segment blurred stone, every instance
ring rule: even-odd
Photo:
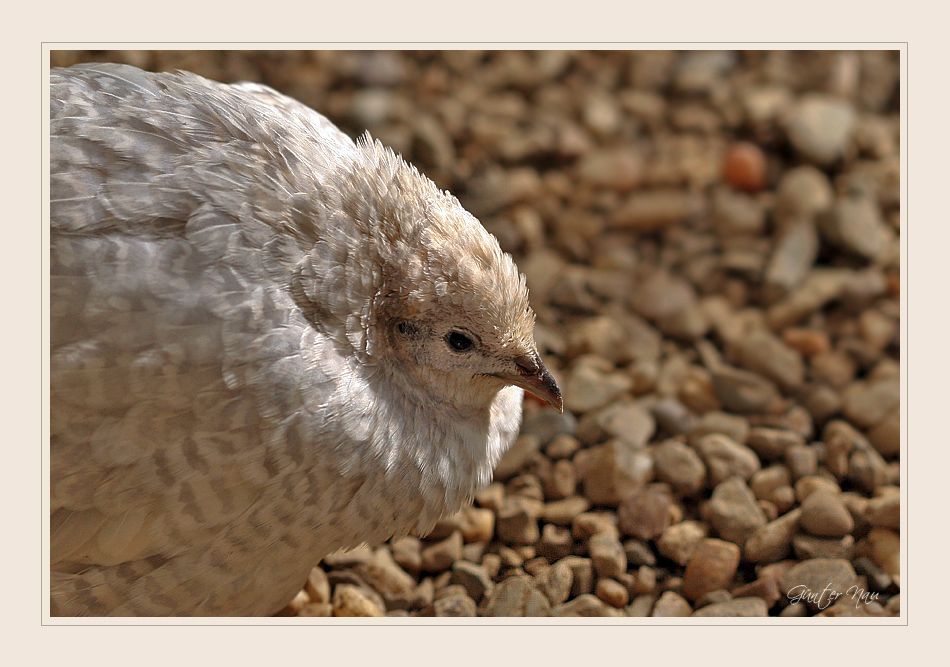
[[[759,597],[743,597],[706,606],[694,612],[692,617],[763,617],[768,616],[768,607],[764,600]]]
[[[748,480],[760,467],[760,463],[754,452],[749,448],[734,442],[728,437],[721,434],[710,434],[701,437],[696,441],[694,446],[705,464],[711,485],[716,485],[732,476],[738,476],[744,480]]]
[[[654,448],[653,453],[655,464],[655,472],[657,479],[670,484],[674,493],[680,496],[691,496],[696,494],[704,488],[706,473],[706,469],[700,457],[694,449],[676,440],[665,440]]]
[[[485,609],[485,615],[492,617],[540,617],[549,615],[550,604],[543,594],[536,588],[529,577],[521,575],[517,575],[508,578],[497,584],[493,592],[489,597]]]
[[[707,536],[707,531],[703,524],[691,520],[687,520],[667,527],[656,541],[658,553],[680,565],[685,566],[701,541]]]
[[[856,115],[852,105],[845,100],[819,94],[807,94],[789,110],[785,125],[789,140],[796,151],[806,159],[821,166],[829,165],[842,157],[850,144],[855,127]]]
[[[819,611],[828,607],[836,600],[847,593],[848,589],[857,583],[857,576],[849,562],[841,559],[816,558],[799,563],[790,568],[781,579],[781,589],[792,604],[807,604],[812,611]]]
[[[708,505],[709,519],[720,537],[741,547],[756,529],[766,524],[766,518],[751,492],[741,478],[732,477],[716,486]]]
[[[793,510],[758,528],[752,533],[745,543],[744,548],[744,556],[747,561],[754,563],[769,563],[779,561],[788,556],[790,552],[793,538],[798,528],[801,512],[798,508]]]
[[[851,532],[854,527],[854,523],[849,512],[836,494],[819,491],[811,494],[801,502],[801,527],[813,535],[821,537],[841,537]]]
[[[689,603],[680,595],[672,591],[666,591],[660,597],[655,604],[651,616],[654,617],[683,617],[690,616],[693,612]]]
[[[618,507],[618,526],[622,534],[648,540],[658,537],[672,522],[672,518],[670,506],[672,501],[668,493],[658,489],[653,485],[623,500]]]
[[[686,598],[695,601],[711,591],[729,587],[738,567],[740,558],[740,548],[733,543],[711,538],[707,538],[700,541],[687,564],[683,578],[683,590]]]

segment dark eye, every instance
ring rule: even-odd
[[[446,340],[450,348],[456,351],[461,352],[470,349],[473,345],[473,340],[461,332],[453,331],[446,336]]]

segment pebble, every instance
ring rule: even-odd
[[[705,538],[700,541],[688,562],[683,577],[683,592],[686,598],[695,601],[712,591],[729,587],[736,573],[740,559],[740,549],[736,544],[713,538]]]
[[[471,506],[461,509],[456,516],[458,526],[466,543],[490,542],[494,534],[495,514],[489,509]]]
[[[653,479],[653,458],[645,451],[632,447],[627,443],[618,439],[612,439],[603,445],[589,450],[590,456],[588,465],[582,470],[578,464],[578,473],[581,478],[585,496],[594,504],[616,507],[622,499],[635,492]]]
[[[642,157],[636,152],[627,147],[596,150],[588,153],[578,162],[577,171],[579,177],[586,182],[598,187],[606,187],[620,193],[626,193],[634,189],[641,183],[644,166]]]
[[[828,607],[839,597],[846,594],[849,588],[857,583],[857,575],[848,560],[839,559],[817,558],[798,563],[790,568],[781,579],[780,586],[784,595],[793,597],[802,596],[799,604],[807,604],[812,611],[817,611]]]
[[[619,396],[632,388],[632,379],[626,374],[615,372],[605,372],[590,364],[579,364],[569,373],[562,386],[563,397],[565,409],[575,413],[584,413],[608,405]]]
[[[331,588],[326,574],[320,567],[314,567],[311,571],[305,584],[304,589],[311,603],[329,603],[331,600]]]
[[[773,493],[776,489],[789,486],[791,483],[791,477],[787,468],[782,465],[772,465],[754,473],[751,478],[749,483],[750,489],[759,500],[770,500]]]
[[[576,516],[587,511],[591,506],[590,500],[582,496],[573,496],[567,498],[546,503],[542,509],[541,518],[546,521],[557,526],[570,526]]]
[[[521,497],[510,497],[505,500],[496,517],[495,531],[499,539],[507,544],[522,545],[532,544],[538,541],[540,537],[540,532],[538,526],[538,520],[540,513],[540,503]],[[461,548],[461,538],[459,534],[459,548]]]
[[[843,403],[842,410],[845,416],[856,425],[863,427],[875,426],[882,418],[894,409],[899,409],[900,401],[900,377],[857,382],[849,386],[842,394]]]
[[[580,443],[574,436],[567,433],[560,433],[553,438],[545,448],[545,454],[553,460],[571,458],[580,448]]]
[[[578,556],[568,556],[561,559],[561,562],[571,568],[572,574],[572,579],[571,596],[576,597],[586,593],[592,593],[594,582],[594,569],[591,559]]]
[[[768,300],[775,301],[800,285],[814,265],[819,253],[820,241],[815,223],[809,219],[801,219],[788,224],[779,235],[765,268],[763,278]]]
[[[604,617],[619,616],[621,614],[594,595],[587,593],[579,596],[569,601],[552,608],[550,614],[553,617]]]
[[[537,551],[538,555],[545,558],[549,561],[554,561],[564,557],[571,553],[573,545],[573,540],[570,530],[550,523],[545,523],[541,531],[541,535],[537,545]]]
[[[562,561],[558,561],[545,571],[543,575],[539,578],[538,585],[539,589],[545,594],[552,605],[558,605],[564,603],[569,598],[573,582],[573,573],[570,567]]]
[[[695,611],[691,616],[695,617],[763,617],[768,616],[768,607],[765,601],[760,597],[742,597],[723,602],[711,604]]]
[[[371,561],[354,565],[353,570],[362,580],[382,597],[388,608],[392,607],[392,603],[396,600],[405,600],[416,585],[415,579],[399,566],[389,549],[379,548],[375,552]]]
[[[816,450],[808,445],[800,444],[796,444],[791,446],[785,451],[784,460],[794,479],[798,479],[805,476],[814,475],[817,470],[818,458]]]
[[[355,585],[341,583],[336,586],[333,593],[332,601],[333,617],[381,617],[385,615],[384,611],[368,594],[365,590]]]
[[[733,596],[737,599],[745,597],[757,597],[762,599],[765,603],[766,607],[770,608],[782,598],[778,583],[774,578],[764,578],[760,577],[754,581],[739,587],[733,590]]]
[[[700,214],[704,208],[701,198],[687,191],[676,189],[657,189],[640,191],[630,194],[622,204],[611,213],[607,221],[609,229],[631,230],[642,233],[656,231],[676,225]]]
[[[694,445],[705,465],[711,485],[714,486],[727,479],[734,476],[747,480],[760,469],[760,463],[753,450],[745,446],[732,441],[729,437],[721,434],[712,434],[703,436],[696,441]]]
[[[625,606],[629,601],[629,594],[626,587],[614,579],[606,578],[600,578],[595,587],[595,596],[612,607],[619,608]]]
[[[437,599],[433,603],[434,616],[439,617],[474,617],[477,615],[476,610],[476,602],[470,597],[463,594],[456,594]]]
[[[563,459],[555,461],[553,465],[546,459],[542,459],[545,465],[541,477],[544,493],[544,499],[555,500],[566,498],[573,495],[576,490],[577,481],[575,468],[571,461]]]
[[[868,523],[872,526],[897,530],[901,528],[900,503],[900,490],[896,487],[880,487],[875,491],[878,495],[868,501],[864,515]]]
[[[723,166],[723,175],[726,181],[736,188],[749,192],[758,192],[765,187],[767,180],[767,165],[765,155],[757,145],[746,142],[738,142],[732,145],[726,155]]]
[[[591,537],[588,544],[588,551],[595,570],[600,577],[617,577],[626,571],[627,563],[625,550],[619,540],[612,535],[600,533]]]
[[[698,425],[689,433],[689,441],[694,444],[700,437],[712,433],[719,433],[727,436],[740,445],[746,444],[750,431],[749,420],[745,417],[713,410],[703,414]]]
[[[460,531],[455,531],[448,538],[422,548],[421,553],[421,562],[422,570],[428,572],[441,572],[450,568],[455,561],[461,558],[463,539]]]
[[[559,413],[555,409],[547,407],[525,417],[521,433],[535,435],[543,445],[550,443],[558,436],[562,434],[573,435],[577,428],[577,419],[569,412]]]
[[[807,94],[791,107],[785,125],[788,138],[794,149],[807,160],[822,166],[827,166],[843,157],[851,142],[856,122],[856,114],[850,102],[827,95],[817,94]]]
[[[515,474],[530,461],[541,448],[541,441],[536,435],[528,434],[522,434],[516,439],[502,457],[495,469],[493,477],[497,480],[506,480]]]
[[[723,365],[711,370],[714,390],[717,396],[727,410],[743,413],[763,413],[779,399],[779,392],[773,383],[766,379],[753,373]]]
[[[796,508],[756,529],[745,542],[743,549],[745,560],[754,563],[768,563],[780,561],[788,556],[791,550],[793,538],[798,530],[801,514],[801,510]]]
[[[812,220],[829,209],[834,201],[834,194],[831,183],[825,173],[810,165],[801,165],[785,171],[778,183],[775,206],[777,213],[782,216],[807,220]]]
[[[813,535],[821,537],[841,537],[850,533],[854,527],[854,523],[850,514],[838,495],[822,491],[817,491],[807,496],[801,503],[801,517],[800,524],[804,530]]]
[[[572,533],[575,539],[583,541],[595,535],[602,534],[611,536],[619,539],[620,534],[617,525],[616,514],[604,512],[585,512],[574,517],[572,524]]]
[[[706,468],[696,450],[676,440],[669,439],[664,441],[655,447],[653,451],[655,475],[657,479],[670,485],[674,493],[679,497],[692,496],[698,493],[704,488],[706,475]]]
[[[755,530],[766,524],[766,518],[752,493],[740,477],[732,477],[722,482],[715,487],[707,507],[710,521],[721,538],[742,546]]]
[[[854,554],[855,540],[850,534],[840,538],[830,538],[818,537],[805,534],[798,534],[793,539],[793,550],[796,557],[800,560],[806,560],[814,558],[831,558],[842,559],[850,561]]]
[[[462,586],[469,597],[477,603],[481,601],[486,594],[490,593],[494,586],[492,578],[483,566],[464,560],[457,560],[453,565],[450,583]]]
[[[650,540],[659,536],[673,521],[671,510],[671,498],[668,491],[658,489],[651,486],[627,498],[620,503],[617,514],[618,526],[623,535],[635,537],[644,540]]]
[[[826,240],[833,245],[872,261],[881,259],[893,240],[893,236],[883,218],[878,203],[868,196],[848,196],[837,199],[830,210],[818,218],[820,231]]]
[[[657,549],[661,555],[681,565],[685,566],[694,553],[700,542],[707,536],[708,531],[704,524],[691,520],[686,520],[666,528],[656,541]]]
[[[535,586],[531,579],[524,575],[517,575],[506,578],[496,585],[485,606],[485,615],[492,617],[539,617],[548,616],[551,606],[547,599]]]
[[[765,210],[759,198],[724,187],[715,189],[712,195],[712,212],[714,228],[717,234],[724,239],[729,239],[739,235],[760,235],[765,227]],[[754,257],[761,258],[761,253],[755,252]]]
[[[795,388],[804,381],[805,366],[800,353],[787,345],[778,337],[762,329],[758,329],[750,332],[735,343],[735,353],[737,363],[747,369],[771,379],[787,389]]]
[[[674,591],[665,591],[656,602],[651,613],[651,617],[686,617],[691,615],[693,611],[688,601]]]
[[[867,536],[867,542],[870,549],[870,555],[873,561],[899,585],[900,573],[900,537],[896,532],[883,528],[873,528]]]
[[[597,432],[597,438],[617,438],[636,450],[645,446],[656,430],[656,422],[647,409],[639,403],[623,400],[611,405],[596,413],[587,428]]]

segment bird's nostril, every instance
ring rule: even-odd
[[[535,374],[540,370],[540,365],[536,355],[523,355],[515,359],[515,362],[518,367],[520,372],[524,374]]]

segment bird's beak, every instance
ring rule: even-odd
[[[516,371],[502,376],[503,379],[527,391],[556,408],[559,412],[563,412],[563,403],[561,393],[554,379],[541,360],[538,354],[535,352],[530,354],[522,355],[515,359]]]

